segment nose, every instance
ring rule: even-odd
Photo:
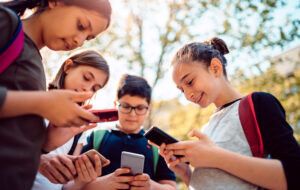
[[[131,108],[131,112],[129,114],[133,116],[136,115],[135,109]]]
[[[82,87],[82,91],[87,92],[89,91],[94,93],[93,86],[93,84],[84,84]]]
[[[80,33],[75,36],[74,36],[73,40],[76,47],[78,47],[82,46],[87,37],[87,35],[85,33],[81,32]]]
[[[192,92],[188,90],[184,90],[184,94],[187,100],[194,102],[194,96],[193,92]]]

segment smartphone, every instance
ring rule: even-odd
[[[163,143],[168,144],[179,142],[179,141],[162,130],[155,126],[152,126],[144,135],[144,137],[151,141],[157,145],[159,146]]]
[[[116,109],[105,109],[103,110],[90,110],[90,112],[98,116],[101,119],[97,122],[108,122],[117,121],[118,119],[118,110]]]
[[[143,136],[152,142],[159,146],[163,143],[168,144],[170,144],[174,143],[179,142],[179,141],[162,130],[155,126],[152,126]],[[183,155],[173,155],[176,156],[178,158],[183,157]]]
[[[130,171],[130,175],[136,176],[134,175],[142,174],[144,169],[144,162],[145,158],[144,155],[130,152],[124,151],[122,151],[121,156],[121,168],[129,168],[131,172]]]
[[[102,166],[109,160],[107,159],[101,154],[96,150],[94,149],[92,149],[84,153],[83,154],[83,155],[87,155],[91,162],[95,165],[94,160],[94,155],[96,154],[100,159]]]

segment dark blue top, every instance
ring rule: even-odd
[[[142,135],[146,132],[142,130],[137,134],[126,134],[118,130],[111,130],[106,133],[102,141],[98,151],[104,156],[112,162],[107,166],[102,169],[102,176],[109,174],[113,172],[120,167],[121,157],[121,152],[126,151],[141,154],[145,156],[144,169],[144,173],[148,174],[152,180],[156,181],[165,180],[171,180],[175,181],[175,174],[168,168],[166,163],[163,158],[164,157],[159,156],[156,172],[155,176],[153,171],[154,167],[153,156],[151,147],[148,143],[146,138]],[[82,153],[94,148],[93,147],[94,132],[92,132],[90,136],[87,137],[88,144],[83,147]]]

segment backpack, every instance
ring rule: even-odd
[[[104,138],[104,137],[108,132],[108,130],[95,130],[94,133],[93,143],[93,147],[95,150],[99,150],[101,143]],[[157,169],[158,159],[159,159],[158,148],[152,145],[150,145],[152,150],[153,160],[153,166],[154,176],[155,174]]]
[[[4,72],[9,65],[19,56],[23,49],[24,41],[24,33],[22,27],[22,23],[20,19],[20,17],[18,17],[19,21],[18,26],[12,38],[9,42],[4,48],[0,50],[0,74]]]
[[[252,153],[254,157],[261,157],[261,159],[264,155],[264,150],[262,138],[259,126],[257,120],[256,116],[252,97],[253,93],[250,94],[242,98],[239,105],[239,115],[242,127]]]
[[[83,133],[83,132],[80,133],[74,136],[74,139],[71,147],[68,153],[68,155],[73,155],[74,152],[80,138]]]

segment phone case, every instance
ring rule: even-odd
[[[152,126],[144,135],[144,137],[156,144],[160,146],[162,143],[169,144],[178,142],[178,140],[168,134],[157,127],[156,126]]]
[[[94,149],[92,149],[84,153],[83,154],[87,155],[93,164],[94,164],[94,154],[98,155],[100,159],[102,165],[108,161],[104,156]]]
[[[129,168],[131,171],[131,173],[129,174],[134,175],[141,174],[143,173],[144,165],[144,155],[130,152],[122,151],[121,156],[121,168]]]
[[[90,110],[90,112],[98,116],[101,119],[97,122],[108,122],[117,121],[118,119],[118,110],[116,109],[105,109],[103,110]]]

